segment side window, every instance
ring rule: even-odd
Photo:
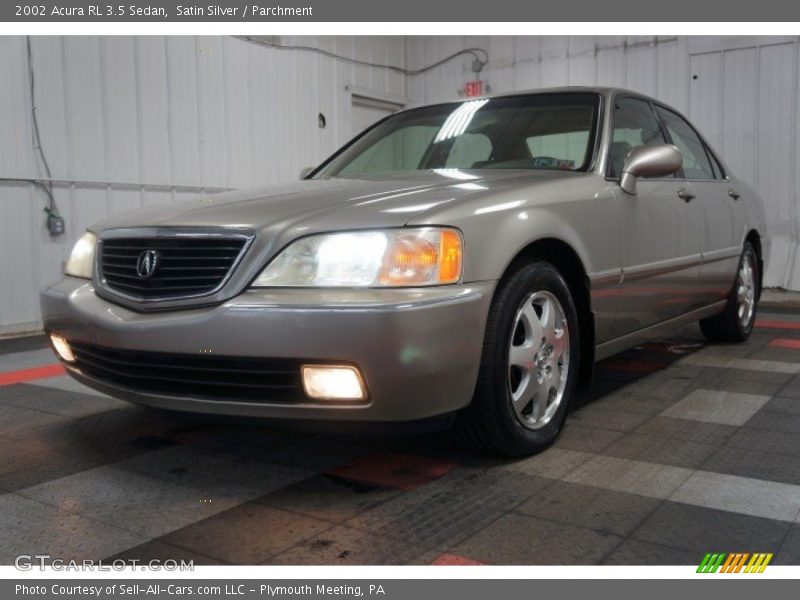
[[[675,113],[659,106],[655,108],[663,120],[672,142],[677,146],[683,157],[683,168],[684,176],[688,179],[715,179],[715,172],[704,145],[692,127],[681,117]]]
[[[609,176],[620,177],[624,161],[630,150],[636,146],[661,144],[665,144],[665,138],[649,104],[643,100],[622,97],[615,99],[614,104],[612,141],[609,151]]]

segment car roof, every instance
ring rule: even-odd
[[[543,94],[591,93],[600,95],[607,101],[617,94],[638,98],[661,105],[682,116],[682,113],[670,105],[663,101],[639,92],[619,87],[597,86],[574,86],[550,87],[501,92],[466,98],[462,97],[435,102],[410,105],[394,114],[398,114],[415,109],[476,100]]]
[[[520,90],[505,92],[492,93],[468,98],[460,97],[442,101],[424,104],[409,106],[408,109],[421,108],[421,107],[457,103],[472,100],[488,99],[540,94],[577,93],[591,93],[598,94],[609,99],[612,95],[621,94],[637,97],[650,101],[665,105],[663,101],[657,99],[635,91],[617,87],[595,86],[579,86],[570,86],[550,87]]]

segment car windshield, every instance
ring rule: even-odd
[[[599,96],[592,93],[558,93],[471,100],[457,103],[437,105],[406,111],[390,117],[368,130],[332,159],[317,173],[316,177],[356,177],[388,173],[440,169],[550,169],[574,171],[587,170],[592,158],[599,101]]]

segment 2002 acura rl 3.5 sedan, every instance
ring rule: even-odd
[[[414,108],[391,116],[371,127],[299,182],[283,187],[227,193],[180,205],[137,211],[98,222],[78,241],[65,267],[66,277],[42,293],[44,323],[55,350],[73,377],[96,389],[136,403],[171,409],[267,417],[359,421],[408,421],[453,413],[457,433],[487,451],[508,455],[530,454],[551,445],[561,428],[577,385],[589,381],[594,362],[681,324],[699,320],[707,338],[729,342],[745,341],[753,326],[767,244],[763,206],[756,192],[735,178],[689,122],[662,103],[624,90],[572,88],[522,93]]]

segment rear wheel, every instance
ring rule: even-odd
[[[740,260],[735,282],[729,296],[725,311],[719,315],[700,321],[701,330],[709,341],[734,343],[746,341],[752,331],[756,316],[759,293],[759,279],[757,255],[751,243],[746,242]]]
[[[575,389],[579,356],[579,336],[577,314],[569,288],[560,274],[551,264],[541,261],[535,261],[518,269],[497,291],[489,314],[478,381],[472,403],[457,417],[456,430],[461,438],[482,451],[508,456],[533,454],[547,448],[556,438],[563,424]]]

